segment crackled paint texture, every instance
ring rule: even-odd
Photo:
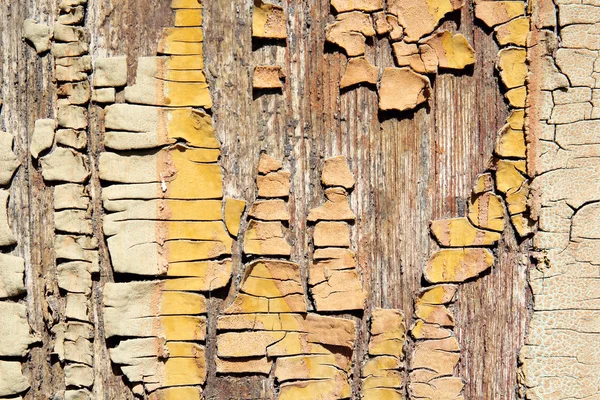
[[[0,41],[8,50],[0,56],[1,104],[0,170],[0,398],[15,399],[340,399],[532,399],[593,398],[598,397],[595,287],[597,252],[596,102],[599,11],[593,2],[556,1],[356,0],[279,1],[171,0],[76,0],[21,2],[0,1]]]
[[[599,46],[592,33],[600,21],[597,5],[590,2],[583,4],[566,1],[538,2],[534,22],[535,28],[530,39],[528,57],[533,71],[529,78],[531,97],[530,129],[534,145],[529,156],[530,168],[535,175],[532,186],[535,196],[534,208],[539,220],[539,229],[534,238],[534,247],[537,264],[530,272],[529,279],[533,295],[533,310],[526,343],[520,355],[525,396],[530,399],[593,398],[599,395],[599,377],[593,366],[598,364],[600,357],[597,351],[598,330],[595,322],[598,315],[596,280],[599,256],[597,242],[597,203],[600,198],[597,190],[599,175],[596,159],[600,153],[597,143],[599,128],[597,121],[597,63]]]

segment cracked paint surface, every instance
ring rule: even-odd
[[[598,330],[595,322],[600,314],[597,302],[598,253],[597,204],[600,199],[600,193],[596,190],[600,172],[596,165],[600,150],[597,145],[600,126],[596,120],[597,65],[599,45],[592,35],[600,20],[597,4],[558,0],[555,5],[550,2],[542,2],[548,12],[535,14],[535,29],[530,39],[528,58],[533,70],[529,78],[530,90],[537,94],[531,101],[530,130],[536,141],[530,158],[535,176],[531,186],[535,196],[535,211],[538,216],[539,228],[534,237],[534,248],[538,266],[531,270],[529,279],[534,298],[533,311],[526,343],[520,354],[525,398],[531,399],[596,398],[599,394],[600,377],[594,367],[600,362],[600,356],[597,352]]]

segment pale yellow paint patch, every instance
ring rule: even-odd
[[[167,81],[181,82],[185,82],[206,83],[206,78],[204,72],[201,70],[166,70],[163,74],[158,76],[158,77]]]
[[[198,55],[174,55],[170,56],[166,62],[166,68],[170,70],[191,70],[200,69],[204,68],[204,58],[202,54]]]
[[[514,18],[525,15],[525,1],[489,1],[481,0],[475,3],[475,16],[486,24],[490,28],[507,22]]]
[[[202,7],[202,0],[172,0],[171,4],[171,8],[174,9],[201,9]]]
[[[197,316],[161,316],[159,318],[162,331],[167,341],[204,341],[206,337],[206,318]]]
[[[224,213],[224,219],[227,229],[232,236],[237,237],[239,233],[240,225],[242,216],[246,207],[246,202],[243,200],[239,200],[228,198],[225,200]]]
[[[161,300],[159,314],[162,315],[194,315],[206,313],[206,300],[204,296],[195,293],[164,291],[160,293]]]
[[[474,227],[466,217],[433,221],[430,227],[431,231],[438,242],[442,246],[459,247],[482,246],[489,246],[495,244],[502,236],[498,233],[479,229]]]
[[[165,121],[167,137],[172,140],[176,140],[183,137],[191,146],[215,149],[220,148],[220,144],[215,135],[215,131],[213,126],[211,117],[205,113],[195,110],[184,109],[182,110],[173,110],[168,113]]]
[[[203,11],[201,7],[196,9],[180,9],[176,10],[175,17],[175,27],[198,27],[202,25],[203,19]]]
[[[505,158],[525,158],[526,156],[527,147],[525,141],[525,133],[521,130],[515,130],[508,125],[503,128],[494,152],[500,157]]]
[[[162,382],[163,386],[202,385],[206,379],[206,367],[204,358],[185,358],[169,357],[165,363],[165,372],[164,381]]]
[[[482,173],[484,174],[479,174],[476,178],[475,184],[473,188],[473,194],[479,194],[491,191],[494,189],[494,183],[492,175],[489,173]]]
[[[528,75],[527,58],[527,51],[523,48],[510,47],[500,50],[498,55],[499,59],[497,65],[500,72],[500,76],[505,86],[510,89],[518,87],[524,86]]]
[[[505,160],[498,160],[496,174],[496,186],[498,191],[505,193],[518,190],[526,180],[525,176],[522,176],[526,169],[526,164],[524,160],[515,161]]]
[[[468,217],[472,224],[480,228],[501,232],[504,230],[505,222],[505,211],[501,197],[490,192],[486,192],[481,195],[476,197],[469,205]]]
[[[524,108],[526,104],[527,96],[527,90],[525,86],[524,86],[509,90],[505,95],[506,98],[511,106],[517,108]]]
[[[202,389],[198,387],[175,387],[155,391],[149,395],[149,400],[202,400]]]
[[[514,45],[522,47],[527,47],[527,37],[530,31],[530,20],[526,17],[520,17],[506,23],[495,28],[495,34],[497,42],[502,46],[510,45]]]
[[[433,254],[427,263],[424,269],[424,278],[431,283],[454,282],[462,282],[476,277],[483,272],[491,268],[494,262],[494,256],[488,249],[474,248],[468,248],[466,249],[449,249],[441,250]]]
[[[253,12],[252,35],[255,37],[277,39],[286,39],[287,35],[286,19],[283,8],[279,6],[259,0],[255,0]]]
[[[438,64],[440,68],[460,70],[475,63],[475,52],[465,37],[461,34],[453,34],[448,31],[442,31],[423,41],[423,43],[432,47],[437,55],[438,59]]]

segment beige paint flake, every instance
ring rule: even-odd
[[[344,379],[349,372],[348,368],[342,371],[338,369],[336,357],[330,354],[324,355],[314,354],[316,355],[304,355],[278,358],[275,364],[274,373],[275,378],[280,382],[315,379],[321,380],[336,379],[338,375],[342,374],[341,378]]]
[[[84,262],[68,262],[70,263],[59,264],[57,267],[57,280],[59,288],[74,293],[81,293],[89,296],[91,292],[92,282],[91,272],[90,270],[91,264]]]
[[[377,12],[372,15],[375,30],[377,35],[382,36],[387,34],[392,31],[392,25],[388,21],[387,16],[385,12],[381,11],[382,12]]]
[[[371,356],[394,356],[401,360],[403,359],[403,348],[406,337],[406,329],[403,312],[397,310],[375,309],[371,317],[371,324],[370,329],[371,337],[369,343],[369,347],[368,351]]]
[[[57,115],[58,126],[62,128],[69,128],[77,130],[86,129],[88,125],[88,112],[86,108],[78,106],[67,104],[59,104]]]
[[[173,386],[194,385],[202,385],[206,379],[205,348],[199,344],[183,342],[167,342],[162,338],[142,338],[125,340],[121,341],[117,347],[110,349],[111,360],[115,363],[123,366],[121,368],[131,382],[143,382],[149,390]]]
[[[50,27],[42,23],[38,23],[32,19],[25,19],[23,26],[23,38],[30,42],[34,47],[38,54],[44,53],[50,49],[51,45],[52,32]]]
[[[85,130],[63,129],[58,129],[56,132],[55,139],[57,144],[72,148],[76,150],[82,150],[86,148],[87,144],[87,133]]]
[[[88,74],[92,69],[91,57],[86,55],[81,57],[75,57],[59,58],[55,60],[56,65],[55,68],[56,79],[61,82],[78,82],[86,80],[88,78]]]
[[[428,324],[437,325],[441,327],[452,328],[455,326],[455,320],[452,312],[444,305],[420,303],[416,303],[415,308],[415,316],[421,320]]]
[[[85,322],[90,322],[89,305],[87,296],[81,294],[71,293],[67,293],[66,300],[66,304],[65,315],[67,318]]]
[[[89,387],[93,386],[94,380],[94,371],[92,367],[82,364],[68,364],[64,367],[65,379],[65,383],[67,386],[84,387]]]
[[[235,359],[228,359],[216,357],[215,358],[217,373],[224,374],[256,374],[269,375],[272,368],[273,362],[268,360],[266,356],[261,358],[246,359],[239,361]]]
[[[96,103],[105,104],[114,103],[116,100],[116,92],[115,88],[98,88],[93,91],[91,95],[91,100]]]
[[[331,0],[331,4],[338,13],[341,13],[351,11],[355,11],[372,12],[380,10],[383,8],[382,1],[380,0]]]
[[[86,210],[63,210],[54,212],[54,218],[55,230],[59,232],[84,235],[93,235],[93,222],[90,213]]]
[[[414,72],[423,73],[436,73],[438,69],[438,57],[433,47],[427,44],[423,45],[418,45],[413,43],[397,42],[392,44],[396,64],[401,67],[410,67]]]
[[[253,82],[253,87],[256,89],[279,89],[283,88],[283,84],[282,80],[285,79],[285,74],[280,66],[257,66],[254,71]]]
[[[72,7],[62,7],[63,13],[58,16],[57,22],[62,24],[69,25],[77,25],[82,23],[84,19],[85,15],[85,10],[83,6],[74,6]]]
[[[37,159],[40,153],[51,148],[54,142],[55,130],[55,121],[52,119],[41,119],[35,121],[34,130],[31,139],[30,151],[32,156]]]
[[[316,247],[350,247],[350,226],[345,222],[337,222],[321,221],[315,225],[313,242]]]
[[[77,261],[84,261],[92,263],[94,266],[94,272],[97,272],[98,264],[98,253],[95,251],[98,247],[97,239],[83,236],[62,235],[58,234],[55,237],[55,251],[57,259],[61,259]]]
[[[11,134],[6,132],[0,131],[0,185],[7,185],[10,183],[15,172],[21,164],[17,157],[13,151],[14,136]]]
[[[27,317],[27,308],[25,305],[11,302],[0,302],[0,335],[2,339],[0,342],[0,357],[22,357],[26,356],[30,345],[40,340],[30,333],[30,328]]]
[[[373,28],[373,23],[370,15],[356,11],[338,14],[336,21],[332,24],[327,26],[326,31],[326,40],[331,43],[335,44],[344,49],[346,53],[349,57],[362,56],[365,52],[365,47],[366,37],[370,37],[375,36],[376,32]]]
[[[169,263],[197,261],[209,259],[231,254],[232,240],[221,221],[215,222],[143,221],[136,220],[105,224],[104,229],[115,271],[146,275],[159,275],[165,273]]]
[[[0,299],[18,296],[26,291],[24,284],[24,278],[25,262],[23,258],[6,254],[0,254]]]
[[[475,3],[475,17],[480,20],[488,27],[492,28],[498,25],[503,24],[515,18],[520,17],[525,15],[525,3],[522,1],[498,1],[480,0]]]
[[[59,97],[66,97],[67,101],[71,104],[76,105],[84,105],[88,103],[90,99],[91,93],[89,81],[85,80],[81,82],[71,83],[66,83],[62,85],[58,88],[57,93]]]
[[[448,329],[442,327],[438,324],[431,324],[420,319],[415,322],[411,328],[410,333],[412,337],[416,340],[431,339],[442,339],[450,337],[453,333]]]
[[[52,50],[53,55],[57,58],[76,57],[84,55],[88,53],[89,47],[88,43],[84,42],[73,42],[71,43],[55,43]]]
[[[109,148],[117,150],[127,150],[152,148],[172,144],[179,140],[185,141],[188,146],[215,149],[220,147],[219,143],[215,136],[214,128],[210,116],[200,111],[187,109],[170,110],[162,108],[125,104],[117,104],[106,107],[105,112],[106,137],[104,143]],[[161,121],[168,121],[165,125]]]
[[[212,106],[212,102],[208,88],[208,84],[204,81],[204,74],[197,70],[165,71],[170,59],[169,57],[143,57],[138,60],[136,83],[125,88],[125,100],[130,103],[171,107],[203,107],[209,110]],[[181,36],[181,42],[175,42],[188,46],[196,44],[201,47],[202,43],[194,43],[187,40],[194,40],[194,36],[198,36],[202,28],[178,28],[171,35]],[[195,54],[202,50],[189,50]],[[188,35],[193,37],[186,39]],[[169,53],[168,49],[163,51]]]
[[[387,16],[387,21],[390,26],[391,26],[391,30],[389,33],[389,37],[392,42],[399,41],[403,39],[404,35],[404,30],[402,26],[400,24],[397,17],[393,15],[389,14]]]
[[[348,399],[351,395],[351,387],[349,383],[344,380],[342,384],[337,380],[329,379],[327,380],[311,380],[306,382],[302,381],[290,383],[285,383],[280,386],[280,400],[292,400],[302,398],[311,398],[318,396],[324,400]]]
[[[313,255],[313,262],[310,269],[309,280],[309,285],[316,285],[327,281],[331,274],[336,271],[353,270],[356,266],[356,256],[354,252],[348,249],[338,248],[326,248],[324,249],[316,249]]]
[[[430,80],[425,76],[417,73],[408,68],[385,68],[383,74],[380,84],[379,91],[379,108],[384,111],[391,110],[405,111],[413,109],[426,101],[429,96],[430,88]]]
[[[0,396],[15,396],[27,390],[30,386],[27,378],[22,373],[22,367],[20,362],[16,361],[8,361],[0,360]]]
[[[16,238],[12,232],[11,228],[8,222],[8,210],[9,192],[6,190],[0,190],[0,246],[10,246],[16,244],[17,242]]]
[[[280,199],[275,200],[257,201],[250,207],[249,216],[258,220],[267,221],[290,221],[290,214],[286,202]]]
[[[89,195],[86,186],[75,184],[54,185],[54,194],[53,198],[54,204],[54,210],[76,209],[83,210],[87,210],[90,203]]]
[[[321,180],[322,186],[331,187],[339,186],[347,189],[353,189],[355,182],[354,177],[348,165],[346,157],[342,156],[337,156],[325,160],[322,172]]]
[[[252,37],[274,39],[286,39],[287,37],[286,17],[282,7],[260,0],[255,0],[254,3],[253,14],[252,33]]]
[[[90,175],[87,159],[81,154],[71,149],[57,147],[54,151],[40,159],[40,163],[42,167],[42,175],[46,181],[56,181],[78,183],[82,183],[86,181]]]
[[[58,42],[78,42],[80,41],[85,42],[89,41],[83,28],[66,25],[60,23],[56,23],[53,28],[54,30],[54,40]]]
[[[283,163],[279,160],[272,157],[265,153],[262,153],[259,160],[258,169],[258,174],[264,175],[281,170],[283,167]]]
[[[463,6],[463,2],[458,0],[390,0],[388,3],[388,12],[394,15],[398,18],[400,25],[404,27],[405,39],[408,42],[416,42],[421,38],[433,32],[445,15],[455,10],[459,9]]]
[[[325,189],[325,196],[327,200],[322,206],[310,210],[307,220],[311,222],[324,221],[355,221],[355,214],[351,209],[349,203],[348,194],[345,189],[338,187],[332,187]]]
[[[356,57],[349,60],[344,74],[340,83],[340,88],[344,88],[356,85],[362,83],[377,84],[379,76],[379,69],[371,64],[365,57]]]
[[[286,171],[279,171],[266,174],[267,175],[258,175],[257,180],[258,196],[266,198],[284,198],[289,196],[290,190],[290,172]]]
[[[458,288],[457,285],[447,284],[439,284],[441,285],[436,285],[425,288],[420,291],[417,298],[417,304],[423,304],[444,305],[453,302],[455,299],[456,293]]]
[[[422,40],[422,43],[431,47],[437,56],[437,63],[440,68],[460,70],[475,63],[475,52],[465,37],[461,34],[453,34],[448,31],[442,31]]]
[[[362,386],[362,399],[402,399],[402,391],[404,384],[404,378],[402,374],[404,355],[404,347],[406,336],[405,322],[403,313],[399,310],[377,308],[373,310],[370,327],[370,338],[368,346],[369,359],[363,365],[361,370]]]
[[[104,217],[105,225],[128,220],[145,220],[168,221],[220,221],[222,218],[222,201],[218,200],[200,200],[192,201],[168,199],[163,199],[159,200],[131,200],[109,201],[104,201],[104,209],[112,212]]]
[[[280,221],[270,222],[251,220],[246,231],[244,238],[244,253],[253,255],[288,256],[291,254],[291,247],[284,236],[284,228]]]
[[[316,310],[321,311],[326,311],[364,310],[365,297],[359,275],[354,268],[347,270],[340,270],[326,271],[324,274],[324,281],[311,286],[311,292],[315,305]]]
[[[93,87],[119,87],[127,85],[127,73],[128,69],[127,62],[127,57],[122,57],[100,58],[95,60],[93,79]]]
[[[479,248],[466,248],[464,249],[449,249],[441,250],[433,254],[427,263],[424,269],[424,278],[431,283],[454,282],[462,282],[476,277],[493,266],[494,257],[490,250]]]

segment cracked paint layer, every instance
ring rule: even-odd
[[[218,373],[227,375],[245,373],[262,375],[274,379],[278,387],[276,399],[314,398],[331,399],[346,399],[352,396],[351,378],[352,358],[357,333],[355,322],[349,319],[319,315],[309,310],[299,264],[290,261],[293,246],[288,242],[290,215],[288,207],[290,173],[284,170],[281,162],[263,153],[259,161],[256,192],[259,198],[250,206],[248,228],[245,233],[243,251],[252,261],[246,264],[242,282],[229,300],[217,323],[217,344],[216,367]],[[324,169],[323,184],[337,190],[330,197],[335,209],[341,209],[344,217],[348,219],[347,198],[346,187],[353,187],[354,180],[343,157],[328,161]],[[323,255],[315,257],[340,266],[346,265],[354,257],[348,249],[316,249]],[[311,214],[314,221],[329,214],[324,206]]]
[[[104,108],[104,151],[98,156],[98,174],[102,188],[102,205],[105,211],[102,226],[115,275],[126,277],[118,283],[110,282],[103,287],[104,330],[107,338],[114,338],[115,345],[109,348],[110,359],[122,372],[136,396],[153,399],[201,399],[208,369],[205,345],[207,332],[206,293],[228,286],[232,273],[232,245],[238,233],[246,202],[224,198],[220,143],[216,138],[211,116],[206,112],[212,105],[204,70],[203,53],[202,6],[197,0],[173,0],[171,6],[175,15],[175,27],[164,29],[158,47],[159,56],[139,58],[135,83],[127,87],[127,61],[124,56],[96,60],[93,82],[96,106]],[[123,95],[118,101],[114,94],[114,87],[123,88]],[[99,91],[113,88],[111,92],[98,102]],[[135,282],[134,275],[142,278],[144,282]],[[64,191],[64,197],[78,194]],[[72,282],[65,276],[65,285]]]
[[[444,30],[438,30],[439,25],[446,15],[463,7],[463,2],[456,0],[393,0],[384,4],[379,1],[345,1],[331,0],[331,4],[336,13],[336,21],[326,27],[326,41],[342,49],[348,57],[346,71],[340,82],[340,89],[356,87],[361,84],[377,85],[379,100],[379,110],[384,111],[394,110],[399,111],[413,110],[428,100],[430,95],[430,75],[438,74],[438,69],[463,70],[475,63],[475,53],[465,36]],[[367,38],[374,38],[376,44],[380,39],[387,38],[393,50],[395,66],[380,67],[372,65],[370,59],[365,57]]]
[[[600,194],[596,189],[600,173],[596,160],[600,152],[597,139],[599,128],[594,97],[597,87],[598,43],[592,36],[600,21],[599,6],[594,3],[581,4],[567,1],[546,4],[547,13],[537,12],[532,22],[535,27],[530,37],[527,57],[532,69],[529,79],[529,90],[537,95],[530,100],[532,111],[529,122],[534,147],[528,156],[534,176],[530,189],[535,195],[533,205],[540,226],[533,236],[536,266],[529,271],[529,280],[533,296],[533,310],[525,345],[520,353],[523,393],[527,399],[592,398],[599,396],[600,379],[593,366],[600,362],[597,350],[598,332],[595,326],[599,313],[597,301],[597,271],[600,255],[598,251],[597,206]]]

